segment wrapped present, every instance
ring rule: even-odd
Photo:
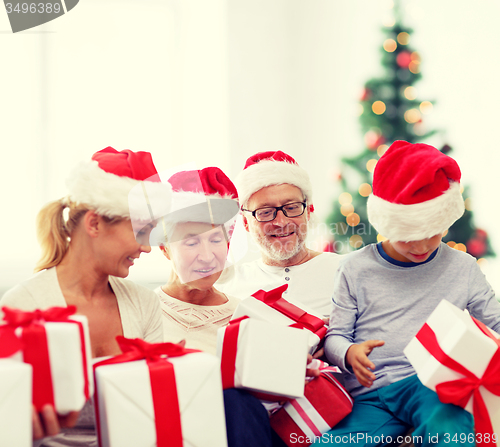
[[[352,411],[353,401],[349,394],[335,378],[338,368],[332,367],[323,367],[320,371],[320,376],[313,379],[305,387],[304,397],[286,402],[279,410],[272,414],[270,420],[272,428],[288,446],[309,446],[324,433],[328,431]]]
[[[171,447],[201,447],[210,446],[225,447],[227,443],[219,359],[211,354],[189,349],[170,343],[151,344],[139,339],[130,340],[120,336],[117,339],[123,354],[99,362],[94,365],[96,389],[95,399],[96,421],[99,444],[102,447],[140,447],[144,446]]]
[[[6,323],[0,327],[1,340],[7,340],[7,345],[3,345],[4,355],[20,350],[24,362],[32,365],[33,377],[33,403],[38,412],[46,404],[51,404],[58,414],[64,415],[69,412],[81,410],[93,391],[93,384],[91,367],[90,363],[91,355],[87,320],[85,316],[73,315],[76,311],[75,305],[66,307],[55,307],[44,310],[37,310],[29,312],[3,307],[4,319]]]
[[[307,362],[308,342],[308,333],[300,329],[277,325],[251,318],[243,317],[239,319],[230,321],[229,325],[218,329],[217,353],[221,359],[221,367],[223,388],[243,388],[258,393],[257,397],[267,400],[302,397],[304,390],[305,371]]]
[[[20,361],[16,361],[11,359],[0,359],[0,446],[17,447],[32,447],[32,370],[31,366]]]
[[[305,329],[309,330],[309,339],[308,344],[310,353],[314,352],[320,343],[325,337],[327,330],[323,319],[316,315],[304,306],[299,307],[285,300],[282,295],[288,287],[288,283],[267,292],[260,290],[256,292],[251,296],[242,300],[238,305],[233,315],[232,319],[236,319],[245,316],[273,323]]]
[[[446,300],[442,300],[416,335],[405,348],[404,352],[416,371],[421,382],[431,389],[436,391],[440,400],[445,403],[452,403],[460,406],[474,415],[477,446],[485,444],[491,445],[500,440],[500,342],[497,334],[475,319]]]

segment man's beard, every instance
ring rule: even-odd
[[[254,239],[258,245],[260,250],[272,260],[280,262],[288,260],[297,255],[304,247],[306,238],[306,234],[301,232],[297,226],[295,229],[295,233],[297,237],[295,244],[290,248],[291,242],[284,244],[278,241],[272,242],[266,235],[262,235],[259,233],[253,233]]]

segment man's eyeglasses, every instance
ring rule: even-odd
[[[290,218],[297,217],[301,216],[304,212],[306,208],[306,202],[292,202],[279,207],[271,207],[259,208],[253,211],[243,209],[241,211],[250,212],[253,216],[258,222],[269,222],[275,219],[277,215],[277,212],[281,210],[285,216]]]

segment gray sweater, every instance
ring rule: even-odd
[[[500,305],[496,299],[493,291],[472,256],[453,249],[441,242],[434,259],[421,264],[395,265],[381,255],[374,243],[343,258],[336,276],[330,325],[325,344],[327,358],[344,370],[346,388],[355,396],[390,384],[416,373],[403,352],[404,349],[442,299],[446,299],[461,309],[466,309],[476,318],[494,330],[500,333]],[[385,340],[385,346],[374,348],[369,357],[376,367],[374,372],[377,378],[370,389],[360,385],[351,369],[345,362],[345,355],[350,345],[372,339]]]

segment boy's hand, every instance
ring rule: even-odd
[[[370,388],[376,378],[372,371],[375,369],[375,365],[368,359],[368,356],[374,348],[382,346],[385,342],[381,340],[369,340],[359,344],[354,344],[350,346],[346,354],[346,360],[349,365],[351,365],[356,376],[361,385]]]

